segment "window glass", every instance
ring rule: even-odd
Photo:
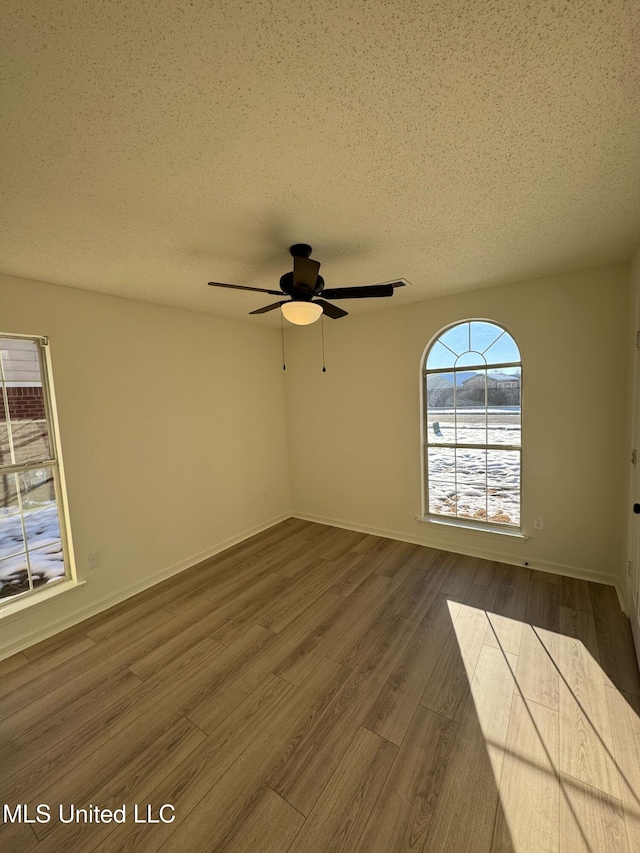
[[[468,351],[459,355],[456,361],[455,367],[457,368],[477,366],[484,366],[486,363],[484,356],[480,353],[476,351]]]
[[[426,446],[426,486],[425,505],[429,514],[462,518],[478,522],[520,527],[521,463],[521,398],[522,372],[518,347],[510,333],[496,323],[471,319],[444,330],[431,345],[425,362],[426,402],[424,417],[424,438]],[[442,370],[453,365],[453,370]]]
[[[506,333],[494,324],[481,321],[474,321],[470,323],[470,349],[483,353],[501,337]]]
[[[53,449],[54,435],[50,418],[45,369],[42,348],[45,344],[38,339],[0,337],[0,598],[4,599],[32,592],[41,586],[61,580],[70,575],[63,542],[59,488],[58,463]]]
[[[457,358],[457,354],[440,342],[438,340],[431,349],[428,358],[428,368],[433,369],[453,367]]]
[[[438,340],[449,348],[458,355],[471,349],[470,342],[470,327],[469,323],[461,323],[448,329],[439,336]]]
[[[508,334],[504,334],[494,342],[484,353],[487,363],[492,364],[497,364],[516,363],[520,361],[520,354],[514,340]]]

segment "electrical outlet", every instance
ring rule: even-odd
[[[542,517],[534,517],[533,526],[535,530],[543,530],[544,528],[544,518]]]
[[[99,552],[93,552],[88,554],[87,565],[89,569],[95,569],[100,565],[100,561]]]

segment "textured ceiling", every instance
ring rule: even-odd
[[[207,288],[208,279],[272,288],[291,265],[289,243],[311,242],[327,287],[369,284],[404,277],[413,284],[389,299],[340,302],[350,312],[373,310],[453,292],[626,260],[640,239],[640,4],[635,0],[322,0],[307,5],[291,0],[104,0],[3,0],[0,27],[3,73],[0,180],[0,270],[6,273],[242,319],[272,297]],[[249,321],[279,322],[273,313]]]

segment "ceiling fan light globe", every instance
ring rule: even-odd
[[[284,303],[281,307],[282,315],[291,323],[297,325],[308,325],[318,320],[322,313],[322,306],[314,302],[293,301]]]

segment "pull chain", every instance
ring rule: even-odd
[[[325,352],[324,329],[324,315],[321,315],[321,327],[322,349],[322,372],[325,373],[327,372],[325,364]]]
[[[286,370],[285,349],[284,337],[283,318],[282,312],[280,312],[281,326],[281,334],[282,350],[283,370]]]

